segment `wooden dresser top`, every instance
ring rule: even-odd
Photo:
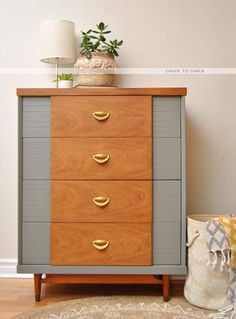
[[[95,95],[93,96],[100,95],[140,95],[161,96],[185,96],[187,93],[187,88],[183,87],[171,87],[149,88],[116,88],[114,87],[110,88],[104,87],[92,88],[88,88],[83,87],[83,88],[64,89],[50,88],[17,88],[17,96],[47,96],[62,95],[66,96],[81,95]]]

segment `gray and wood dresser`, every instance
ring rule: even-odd
[[[163,284],[163,296],[166,301],[169,296],[170,274],[184,274],[186,270],[185,249],[185,110],[184,102],[187,88],[76,88],[74,89],[18,89],[19,109],[19,232],[18,273],[34,273],[35,297],[39,302],[41,283],[132,283]]]

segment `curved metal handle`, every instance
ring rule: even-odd
[[[192,239],[187,243],[186,244],[187,247],[191,247],[196,239],[200,236],[200,232],[198,231],[196,231]]]
[[[93,246],[97,249],[101,251],[106,249],[109,245],[110,242],[106,240],[95,240],[91,243],[93,243]]]
[[[94,112],[93,115],[94,118],[99,121],[103,121],[105,120],[109,117],[110,113],[102,111],[97,111],[99,112]]]
[[[105,163],[109,160],[110,156],[105,154],[97,154],[93,155],[93,158],[96,162],[100,164],[104,164]]]
[[[93,200],[94,204],[100,207],[104,207],[105,206],[109,203],[110,199],[107,197],[100,197],[102,196],[93,198]]]

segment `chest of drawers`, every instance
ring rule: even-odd
[[[18,89],[19,103],[19,240],[18,273],[34,273],[36,300],[40,300],[40,290],[41,282],[121,283],[125,282],[142,283],[162,283],[164,299],[168,299],[169,289],[169,274],[184,274],[186,270],[185,261],[185,149],[184,104],[185,88],[122,89]]]

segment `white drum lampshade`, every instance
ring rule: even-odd
[[[58,67],[58,64],[67,64],[75,62],[75,30],[74,23],[70,21],[64,20],[46,20],[41,23],[40,34],[40,59],[42,62],[54,64]]]

